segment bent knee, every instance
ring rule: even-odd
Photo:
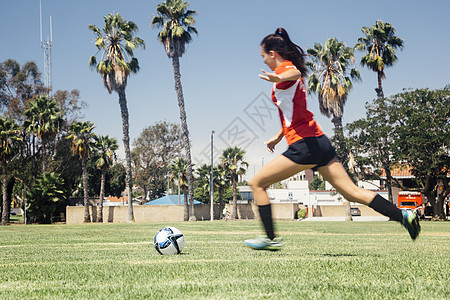
[[[261,184],[261,180],[260,182],[257,178],[253,177],[249,182],[250,183],[248,183],[250,187],[251,187],[253,191],[259,189],[264,189],[264,188]]]

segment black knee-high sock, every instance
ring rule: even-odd
[[[258,206],[259,213],[265,230],[268,238],[272,240],[275,238],[273,224],[271,209],[271,205],[269,204],[267,205]]]
[[[381,196],[380,195],[376,195],[375,197],[369,205],[369,207],[393,220],[400,222],[402,221],[403,217],[401,210],[398,208],[393,204]]]

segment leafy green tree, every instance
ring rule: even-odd
[[[179,190],[183,191],[184,197],[184,221],[189,221],[189,213],[188,196],[188,192],[189,186],[188,188],[187,169],[187,164],[186,160],[182,158],[178,158],[170,167],[170,180],[176,182]],[[193,203],[193,199],[189,201]]]
[[[74,154],[72,151],[72,141],[66,138],[68,134],[66,133],[59,141],[56,145],[55,150],[55,154],[52,161],[49,162],[49,168],[55,172],[64,181],[63,188],[65,194],[63,198],[68,201],[71,197],[75,197],[79,187],[82,182],[82,166],[79,157],[78,153]],[[25,182],[31,182],[32,186],[32,180],[26,179]],[[39,174],[36,174],[36,179]],[[90,183],[93,181],[89,181]]]
[[[67,132],[69,125],[80,118],[82,109],[87,108],[87,103],[80,99],[80,92],[75,89],[70,91],[62,90],[58,90],[53,94],[52,99],[56,102],[58,107],[61,111],[64,122],[64,131]]]
[[[9,222],[10,206],[10,202],[8,201],[7,184],[7,167],[8,161],[11,157],[14,151],[15,145],[14,145],[17,141],[21,140],[20,133],[20,128],[14,121],[0,118],[0,141],[1,145],[0,152],[2,171],[2,196],[3,194],[2,202],[3,208],[2,210],[1,225],[5,225]]]
[[[378,81],[378,86],[375,90],[377,93],[377,97],[382,98],[384,97],[382,86],[382,81],[385,77],[384,68],[392,66],[398,59],[395,50],[399,48],[403,50],[404,41],[395,35],[395,28],[389,23],[385,23],[381,20],[377,20],[375,25],[372,25],[370,28],[366,27],[362,27],[362,31],[365,37],[359,37],[357,44],[355,45],[355,49],[365,51],[366,53],[361,59],[361,64],[367,67],[377,73]]]
[[[386,186],[388,190],[388,195],[389,201],[393,202],[392,187],[393,178],[391,172],[395,162],[393,158],[395,151],[393,130],[395,121],[391,116],[389,104],[384,98],[378,98],[371,104],[366,103],[366,117],[355,121],[347,125],[349,136],[347,143],[350,152],[354,162],[349,171],[357,176],[358,180],[367,179],[372,176],[370,166],[376,170],[383,169],[386,175]]]
[[[325,181],[319,176],[315,175],[313,179],[310,183],[309,188],[311,190],[325,190]]]
[[[27,62],[21,67],[19,63],[12,58],[0,63],[0,111],[2,115],[8,118],[16,120],[17,123],[22,123],[23,119],[23,113],[28,106],[29,101],[42,94],[46,94],[47,90],[41,81],[41,75],[35,62]]]
[[[119,14],[110,14],[103,19],[105,23],[103,30],[103,34],[95,25],[89,25],[89,29],[94,32],[96,39],[95,45],[102,53],[101,61],[97,63],[96,56],[91,56],[89,63],[91,67],[96,69],[98,73],[102,76],[105,88],[111,93],[114,91],[119,95],[119,103],[121,111],[122,121],[123,139],[126,161],[128,204],[128,222],[134,221],[131,191],[132,193],[132,178],[131,157],[129,131],[129,117],[125,90],[128,76],[132,73],[136,73],[139,69],[139,64],[137,58],[135,58],[133,50],[140,46],[145,47],[143,40],[134,36],[138,29],[137,25],[133,22],[124,20]]]
[[[83,184],[85,213],[84,214],[84,222],[90,222],[88,190],[87,160],[93,147],[93,139],[95,135],[92,131],[95,128],[93,123],[88,121],[84,122],[76,122],[72,123],[69,129],[69,135],[65,138],[72,140],[72,150],[74,154],[78,154],[82,162]]]
[[[164,186],[163,182],[167,182],[167,173],[169,165],[175,158],[181,156],[182,144],[182,133],[179,125],[163,121],[147,127],[143,130],[138,138],[133,141],[133,149],[131,153],[133,166],[133,176],[136,185],[140,187],[144,190],[144,199],[148,201],[147,196],[149,192],[155,195],[159,194],[149,190],[150,184],[159,189]]]
[[[108,178],[107,182],[109,182],[109,187],[107,184],[105,193],[109,195],[114,196],[119,198],[124,190],[125,189],[126,169],[121,163],[115,163],[108,171],[107,176],[108,174]]]
[[[94,136],[95,142],[95,148],[100,156],[96,161],[96,167],[101,170],[101,178],[100,199],[100,203],[97,214],[97,222],[103,222],[103,204],[105,193],[105,189],[106,173],[109,168],[113,165],[115,157],[115,152],[118,148],[117,140],[115,138],[111,138],[107,135],[103,136]]]
[[[185,52],[186,48],[186,44],[192,40],[191,33],[197,34],[197,29],[191,25],[195,25],[195,20],[193,16],[197,14],[196,11],[188,10],[189,3],[182,0],[167,0],[157,6],[157,15],[152,18],[151,25],[162,29],[158,35],[159,40],[164,46],[167,55],[172,61],[175,83],[175,87],[177,94],[180,113],[181,124],[183,132],[183,140],[186,153],[187,175],[189,190],[189,199],[191,199],[189,215],[191,219],[195,218],[193,209],[194,189],[194,185],[191,156],[191,147],[189,137],[189,132],[187,122],[183,92],[181,83],[180,64],[179,60]]]
[[[57,134],[60,130],[63,124],[62,113],[55,101],[45,96],[41,96],[29,102],[29,108],[24,112],[25,120],[23,124],[24,130],[28,133],[36,134],[37,137],[41,140],[42,166],[42,171],[43,173],[47,172],[47,149],[50,142]]]
[[[52,172],[48,173],[44,173],[38,176],[35,183],[28,192],[27,199],[28,197],[27,206],[27,212],[31,222],[44,223],[51,223],[52,217],[56,211],[58,203],[64,199],[64,182],[62,178],[60,178],[58,174]]]
[[[413,176],[418,180],[421,191],[432,205],[435,219],[445,219],[443,208],[444,200],[450,193],[449,183],[450,163],[450,154],[449,150],[450,140],[450,86],[437,90],[419,89],[398,94],[390,97],[391,106],[390,110],[391,116],[396,122],[394,129],[395,142],[394,147],[398,150],[396,154],[397,161],[411,165]]]
[[[231,179],[233,191],[233,204],[232,219],[236,219],[238,215],[237,212],[237,184],[240,176],[244,175],[248,166],[248,164],[244,159],[246,152],[238,147],[229,147],[223,151],[222,156],[220,157],[223,167],[229,174]]]

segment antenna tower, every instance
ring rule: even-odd
[[[49,94],[51,93],[52,85],[51,67],[52,63],[51,64],[52,40],[52,19],[50,15],[50,37],[47,36],[47,41],[43,41],[42,36],[42,4],[40,0],[40,34],[41,48],[44,52],[44,83],[45,87],[49,89]]]

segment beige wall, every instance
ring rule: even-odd
[[[133,206],[133,211],[135,219],[135,222],[169,222],[184,221],[184,205],[140,205],[138,206]],[[104,222],[109,222],[120,223],[127,222],[128,208],[127,206],[112,206],[103,208],[103,218]],[[84,222],[84,207],[80,206],[66,206],[66,224],[79,224]],[[210,219],[210,205],[195,205],[195,213],[197,220],[203,220]],[[95,222],[97,214],[97,207],[91,205],[90,210],[91,219]],[[214,206],[214,214],[216,218],[219,214],[219,206]]]
[[[184,205],[140,205],[138,206],[133,206],[134,212],[135,222],[172,222],[183,221],[184,215]],[[274,203],[272,206],[272,214],[274,219],[294,219],[296,211],[304,206],[293,203]],[[103,216],[104,222],[111,222],[118,223],[127,222],[127,218],[128,206],[118,206],[116,207],[104,207],[103,212]],[[66,224],[78,224],[83,223],[84,217],[84,207],[80,206],[66,206]],[[345,205],[340,205],[336,206],[322,206],[315,209],[315,216],[331,217],[336,216],[345,216]],[[257,205],[253,204],[238,204],[238,219],[259,219],[259,215]],[[200,205],[195,205],[195,215],[197,220],[210,220],[210,206],[205,203]],[[370,208],[362,205],[355,206],[361,210],[361,216],[382,216]],[[96,221],[97,207],[90,206],[91,220]],[[215,220],[221,213],[217,205],[215,205],[214,210]],[[228,211],[232,212],[232,205],[228,204]]]

